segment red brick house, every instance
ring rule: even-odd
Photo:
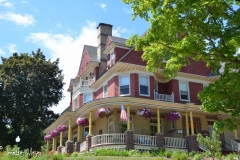
[[[208,114],[200,109],[201,104],[197,96],[198,92],[210,83],[213,83],[219,76],[209,76],[211,73],[211,69],[206,67],[205,62],[196,62],[192,60],[190,65],[183,67],[176,77],[168,82],[161,73],[161,69],[154,73],[146,71],[146,62],[141,59],[142,52],[135,51],[134,48],[126,46],[126,39],[112,36],[112,25],[101,23],[98,25],[97,47],[84,45],[79,70],[75,78],[71,79],[68,90],[70,92],[71,100],[70,105],[53,124],[44,130],[44,134],[49,134],[52,130],[56,130],[60,124],[68,126],[68,130],[53,138],[52,150],[64,152],[83,151],[95,149],[101,147],[150,150],[153,148],[165,147],[169,149],[174,148],[178,148],[184,151],[198,150],[198,144],[196,140],[196,134],[201,133],[207,133],[212,131],[214,122],[224,117],[226,115],[216,114]],[[231,139],[238,138],[237,133],[237,129],[235,132],[227,131],[221,135],[221,141],[229,143]],[[99,108],[109,108],[112,112],[107,116],[100,119],[96,113]],[[121,104],[123,104],[130,120],[126,122],[120,120]],[[138,110],[145,108],[151,111],[152,116],[147,118],[137,114]],[[168,113],[176,113],[181,115],[180,119],[173,122],[168,120]],[[78,125],[76,121],[79,117],[88,119],[89,123],[87,126]],[[50,141],[47,141],[47,149],[49,152],[50,146]],[[230,148],[228,145],[224,147]]]

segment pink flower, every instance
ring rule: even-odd
[[[87,118],[78,118],[76,122],[78,125],[87,126],[89,125],[89,122]]]

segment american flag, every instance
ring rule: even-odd
[[[124,107],[122,103],[121,104],[121,109],[120,120],[123,121],[129,121],[129,118]]]

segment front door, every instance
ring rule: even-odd
[[[198,132],[197,126],[197,122],[195,121],[193,121],[194,134],[197,134]],[[192,132],[191,128],[191,124],[189,120],[188,124],[189,128],[189,132],[190,136],[192,134],[191,130]]]

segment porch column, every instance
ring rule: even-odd
[[[57,146],[57,151],[60,153],[62,153],[63,143],[62,145],[63,137],[63,132],[60,132],[60,143],[58,147]],[[56,145],[57,145],[57,144],[56,143]]]
[[[72,118],[69,118],[69,122],[68,131],[68,141],[72,141]]]
[[[129,120],[128,122],[127,120],[127,129],[128,131],[132,129],[129,128],[131,128],[130,125],[130,105],[127,105],[127,113]]]
[[[165,147],[164,146],[164,135],[163,135],[161,130],[160,123],[161,122],[160,119],[160,108],[157,108],[157,123],[158,131],[155,136],[156,136],[156,142],[158,149]]]
[[[56,151],[54,150],[55,142],[54,138],[53,137],[52,147],[52,151]]]
[[[72,118],[69,118],[68,121],[69,122],[68,127],[68,141],[66,143],[66,148],[65,148],[67,153],[71,154],[73,152],[73,148],[72,133]]]
[[[190,109],[190,116],[191,130],[191,134],[194,135],[194,131],[193,120],[192,111]]]
[[[238,138],[237,129],[234,129],[234,139],[240,139]]]
[[[57,136],[55,136],[54,139],[54,151],[58,150],[57,149]]]
[[[92,111],[93,110],[89,111],[89,133],[86,137],[86,151],[89,151],[91,147],[91,138],[93,137],[92,132]]]
[[[157,121],[158,133],[163,133],[161,132],[160,121],[160,108],[157,108]]]
[[[185,113],[186,127],[186,136],[190,135],[189,134],[189,130],[188,117],[188,112]]]
[[[77,132],[77,142],[75,143],[76,147],[76,152],[80,152],[80,148],[81,140],[80,142],[81,128],[80,127],[82,126],[78,125]]]
[[[50,149],[50,143],[48,139],[47,142],[46,153],[48,153]]]
[[[81,133],[80,135],[81,131],[80,125],[78,125],[77,134],[77,141],[80,142],[80,137]]]
[[[92,111],[93,110],[89,111],[89,135],[92,135]]]
[[[63,132],[60,132],[60,145],[58,146],[64,146],[62,144],[63,136]]]

